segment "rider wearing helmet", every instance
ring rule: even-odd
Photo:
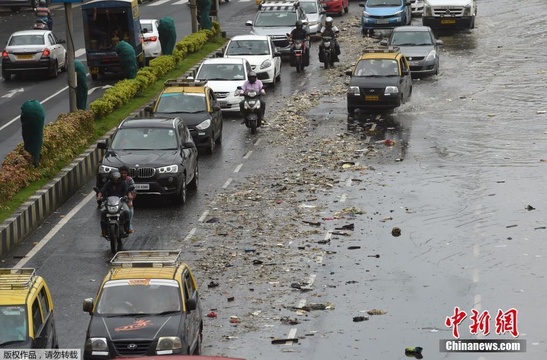
[[[53,22],[52,18],[52,14],[48,7],[47,8],[47,4],[46,0],[41,0],[39,1],[39,5],[35,10],[35,15],[37,19],[41,19],[45,21],[46,21],[49,30],[52,30]]]
[[[129,189],[127,183],[121,179],[121,173],[116,168],[110,172],[110,178],[104,185],[97,194],[97,200],[99,201],[105,198],[112,196],[123,197],[129,194]],[[125,231],[129,233],[129,221],[130,217],[129,210],[127,203],[123,202],[124,223]],[[106,217],[106,209],[103,209],[101,216],[101,222],[102,236],[105,237],[107,233],[107,229],[108,223]]]
[[[241,94],[245,93],[246,90],[254,90],[259,91],[261,95],[265,95],[265,91],[263,87],[263,84],[261,80],[257,79],[257,73],[251,70],[248,74],[248,80],[244,82],[244,83],[240,91]],[[261,116],[259,121],[262,121],[265,113],[265,109],[266,105],[265,101],[261,98],[260,100],[261,104]],[[240,103],[240,110],[243,114],[244,108],[244,99]]]
[[[290,36],[290,40],[291,42],[295,40],[300,40],[304,41],[305,46],[303,50],[304,50],[303,53],[306,60],[305,63],[306,66],[309,65],[309,60],[308,51],[307,47],[309,46],[309,35],[307,30],[303,27],[303,23],[301,20],[297,20],[295,24],[295,28],[291,31]],[[293,55],[292,49],[291,50],[291,59]]]
[[[335,51],[337,56],[340,55],[340,50],[339,45],[336,39],[336,34],[340,31],[337,27],[333,25],[333,18],[328,16],[325,20],[325,25],[321,28],[320,32],[322,37],[327,36],[331,37],[335,47]],[[322,44],[320,44],[319,51],[320,53],[322,49]],[[338,57],[336,57],[335,61],[337,62],[339,61]]]

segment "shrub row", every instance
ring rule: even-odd
[[[95,121],[108,115],[121,106],[127,103],[140,92],[155,82],[160,77],[177,67],[182,60],[190,54],[198,51],[211,39],[221,32],[219,22],[213,22],[213,30],[203,30],[189,35],[177,43],[172,55],[164,55],[152,60],[148,66],[140,69],[135,79],[126,79],[118,82],[112,87],[106,90],[103,96],[89,104],[90,110],[58,115],[57,121],[50,123],[44,127],[44,136],[39,166],[34,168],[32,156],[23,149],[25,144],[21,143],[5,157],[0,172],[0,208],[7,208],[6,202],[10,200],[17,192],[26,187],[34,181],[53,178],[60,169],[60,164],[67,164],[79,155],[94,139]]]

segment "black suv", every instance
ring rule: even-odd
[[[198,151],[188,128],[180,118],[135,118],[125,120],[119,125],[111,143],[99,142],[98,148],[107,149],[97,173],[97,187],[101,188],[108,179],[110,171],[125,165],[130,169],[130,176],[134,179],[137,193],[147,195],[162,195],[171,197],[175,196],[176,202],[183,205],[186,201],[186,188],[196,190],[198,186]]]

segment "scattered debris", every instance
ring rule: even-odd
[[[218,223],[219,221],[219,219],[215,217],[213,217],[205,221],[207,223]]]
[[[368,257],[380,258],[380,255],[379,254],[376,254],[372,255],[368,255]]]
[[[336,231],[332,231],[331,234],[334,235],[351,236],[351,233],[349,233],[345,231],[334,230]]]
[[[378,309],[371,309],[373,310],[369,310],[368,309],[367,314],[372,316],[373,315],[383,315],[387,313],[386,311]]]
[[[530,205],[529,204],[526,208],[526,210],[531,211],[531,210],[535,210],[535,208]]]
[[[506,228],[511,228],[519,226],[515,224],[511,225],[506,226]]]
[[[367,316],[355,316],[357,317],[353,317],[353,322],[357,322],[368,321],[369,319],[369,317]]]
[[[317,222],[307,221],[305,220],[301,222],[314,226],[320,226],[321,224],[321,222]]]
[[[417,359],[421,359],[423,358],[422,353],[422,347],[409,347],[405,348],[405,355],[408,357],[413,357]]]
[[[397,237],[401,235],[401,229],[398,227],[393,227],[392,232],[392,236]]]
[[[240,318],[236,316],[231,316],[229,322],[233,324],[237,324],[241,322]]]
[[[298,343],[299,339],[297,338],[287,338],[285,339],[272,339],[271,343],[274,344],[284,344],[288,342]]]
[[[358,281],[352,280],[350,281],[348,281],[344,284],[348,285],[346,284],[354,284],[358,283]]]
[[[288,316],[283,316],[280,320],[283,324],[290,325],[295,325],[300,324],[300,321],[295,317],[296,318],[291,318]]]
[[[349,246],[348,249],[350,250],[361,249],[361,246]]]
[[[227,300],[229,302],[233,302],[235,299],[235,297],[228,297]]]
[[[210,311],[207,315],[207,317],[212,318],[217,318],[217,313],[213,311]]]
[[[340,227],[335,227],[335,230],[349,230],[353,231],[354,229],[354,224],[352,223],[350,224],[344,225]]]
[[[212,288],[220,286],[219,285],[219,283],[217,282],[212,281],[208,284],[208,288]]]

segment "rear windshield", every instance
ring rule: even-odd
[[[43,45],[45,44],[43,35],[15,35],[11,37],[11,38],[8,45],[14,46],[25,45]]]

